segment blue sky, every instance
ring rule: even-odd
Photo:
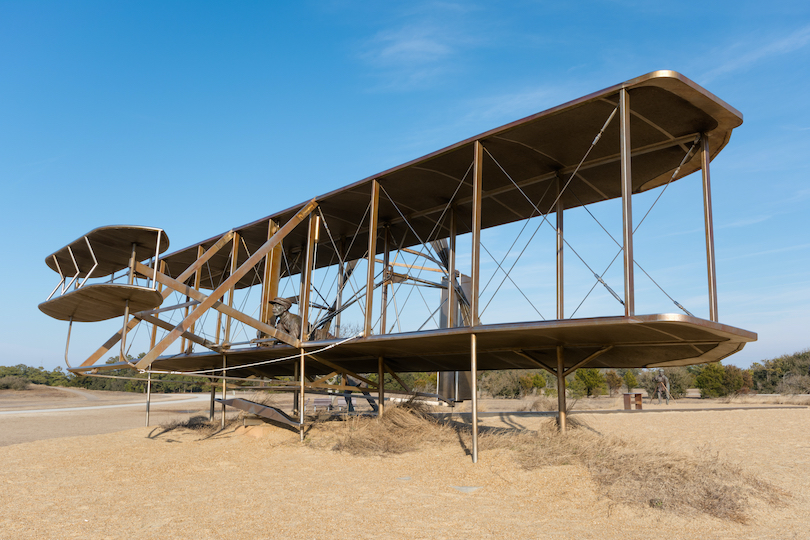
[[[810,115],[806,96],[810,81],[810,6],[805,2],[710,2],[695,4],[627,1],[462,3],[444,2],[17,2],[0,0],[0,179],[3,189],[1,221],[4,243],[0,273],[5,305],[0,316],[0,364],[61,365],[67,324],[49,319],[36,308],[57,284],[43,257],[98,225],[125,223],[163,227],[177,249],[272,213],[497,126],[656,69],[678,70],[744,113],[745,121],[712,166],[720,322],[757,332],[760,340],[727,361],[741,366],[810,347],[810,235],[807,208],[810,203]],[[675,290],[676,297],[699,316],[707,317],[699,177],[675,182],[660,203],[670,205],[640,231],[635,256]],[[74,332],[77,358],[110,334],[83,326]],[[638,311],[672,312],[675,306],[642,301]],[[571,229],[572,242],[591,242],[584,217],[581,230]],[[590,289],[587,274],[572,267],[568,279]],[[610,205],[594,210],[615,221]]]

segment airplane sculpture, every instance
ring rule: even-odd
[[[259,381],[266,387],[294,389],[300,393],[357,391],[345,378],[354,377],[376,394],[382,414],[385,388],[361,374],[390,374],[407,390],[398,372],[469,372],[473,417],[473,460],[477,460],[477,370],[543,369],[553,374],[562,389],[565,377],[579,368],[628,368],[680,366],[717,361],[742,349],[757,334],[719,323],[718,314],[709,162],[727,145],[733,129],[742,124],[742,114],[676,71],[656,71],[486,132],[407,163],[167,255],[168,238],[162,230],[146,227],[101,227],[47,257],[48,264],[61,275],[61,282],[40,309],[51,317],[72,322],[123,318],[122,329],[79,366],[68,366],[71,372],[86,376],[125,366],[148,372],[174,372],[233,381]],[[701,169],[702,175],[710,319],[697,318],[673,300],[682,313],[636,314],[635,301],[634,225],[632,195],[666,185]],[[556,316],[549,319],[485,324],[481,319],[481,231],[531,220],[553,229],[556,240]],[[624,315],[566,319],[564,253],[579,254],[568,246],[563,227],[565,210],[621,198],[623,236],[615,240],[623,269],[623,284],[612,289],[590,265],[596,286],[604,286],[623,305]],[[402,296],[423,288],[441,290],[434,306],[427,305],[428,323],[418,327],[404,318]],[[125,360],[126,335],[141,322],[151,326],[150,350],[135,362]],[[363,322],[348,336],[342,318],[350,310],[360,313]],[[469,244],[470,260],[456,264],[459,237]],[[120,341],[121,361],[110,365],[100,361]],[[559,391],[559,424],[565,430],[565,391]],[[297,304],[298,326],[280,323]],[[496,261],[505,278],[519,288],[516,279]],[[298,426],[305,425],[302,406]]]

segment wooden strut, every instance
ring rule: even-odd
[[[299,343],[296,338],[270,325],[253,318],[222,302],[215,301],[211,307],[216,310],[245,324],[247,324],[293,347],[297,347]],[[159,272],[156,276],[157,281],[172,289],[181,293],[187,295],[201,304],[210,297],[164,274]],[[140,272],[148,267],[136,262],[136,270]],[[215,348],[200,343],[209,348],[218,352],[219,345],[209,341]],[[145,320],[147,316],[143,316]]]
[[[144,369],[149,365],[209,309],[246,274],[257,264],[297,226],[304,219],[317,207],[317,203],[314,199],[306,205],[261,247],[252,254],[247,260],[204,300],[166,336],[135,365],[139,369]],[[276,329],[251,318],[254,322],[251,325],[264,331],[264,328],[258,328],[257,324],[273,330],[266,333],[272,334]],[[292,346],[300,347],[300,342]],[[188,291],[194,291],[189,286]]]
[[[199,258],[182,273],[176,278],[180,282],[184,282],[190,277],[212,257],[217,254],[222,247],[228,244],[234,235],[234,231],[229,231],[222,236],[212,247],[207,250],[203,256]],[[94,353],[83,362],[80,367],[92,366],[113,347],[120,341],[124,332],[120,330],[109,339]],[[138,325],[140,321],[139,319],[131,319],[127,325],[126,332],[130,331]],[[164,300],[174,291],[167,289],[161,292],[162,296]]]

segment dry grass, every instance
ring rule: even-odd
[[[505,449],[512,452],[517,464],[526,469],[579,463],[587,468],[603,494],[614,501],[634,505],[650,506],[680,513],[697,512],[741,523],[746,523],[750,499],[758,499],[771,504],[780,504],[789,495],[778,488],[742,471],[739,467],[724,462],[707,448],[698,449],[692,456],[648,449],[613,437],[604,437],[569,417],[570,430],[563,436],[557,431],[555,421],[551,419],[537,432],[481,427],[479,437],[479,451]],[[315,424],[308,434],[308,441],[314,447],[360,455],[376,455],[399,454],[433,446],[460,444],[468,454],[471,447],[471,431],[468,424],[439,420],[430,415],[427,407],[411,402],[395,407],[388,407],[381,419],[359,417]]]
[[[574,430],[562,436],[550,425],[535,435],[529,435],[516,453],[517,460],[523,467],[532,468],[579,462],[586,466],[602,492],[613,501],[676,511],[680,513],[697,512],[742,523],[746,522],[750,499],[758,499],[771,504],[780,504],[789,495],[778,488],[752,475],[746,473],[739,467],[723,461],[707,447],[699,448],[691,455],[654,450],[613,437],[606,437],[584,430]]]
[[[804,394],[786,394],[774,396],[765,396],[737,394],[739,395],[731,395],[721,399],[723,403],[732,404],[758,404],[762,405],[767,404],[796,405],[803,406],[810,406],[810,395]]]
[[[206,439],[214,436],[226,430],[231,430],[241,423],[241,417],[234,417],[226,419],[225,427],[223,429],[221,419],[209,420],[208,416],[194,416],[186,420],[174,420],[160,424],[158,430],[153,431],[150,437],[157,438],[171,432],[185,430],[190,431],[197,435],[199,439]]]

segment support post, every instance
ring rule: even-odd
[[[477,336],[473,333],[471,336],[471,387],[472,409],[472,459],[473,463],[477,463],[478,459],[478,426],[477,393]]]
[[[480,141],[475,141],[474,146],[474,163],[473,186],[472,215],[472,250],[471,273],[470,324],[472,327],[479,325],[478,301],[480,277],[480,246],[481,224],[482,198],[482,179],[483,157],[484,151]]]
[[[260,319],[262,322],[267,323],[273,318],[270,301],[278,296],[282,251],[282,246],[280,243],[270,251],[265,257],[262,287],[262,297]],[[268,241],[278,231],[279,227],[273,220],[268,220]]]
[[[384,382],[385,368],[384,359],[381,355],[378,359],[378,418],[382,418],[384,411]]]
[[[150,338],[150,344],[149,346],[150,350],[154,347],[156,343],[157,331],[157,325],[153,324],[151,333]],[[160,261],[159,266],[159,270],[161,273],[165,273],[165,261]],[[164,285],[161,283],[157,283],[157,289],[162,295]],[[160,313],[155,313],[154,317],[158,318],[160,317]],[[151,370],[151,364],[150,367]]]
[[[213,379],[209,379],[211,389],[210,394],[210,404],[209,417],[209,421],[213,422],[215,414],[215,397],[216,385]]]
[[[473,198],[472,205],[472,248],[470,309],[470,324],[473,328],[479,324],[478,302],[480,275],[480,239],[481,229],[482,191],[483,147],[479,141],[475,141],[474,148]],[[472,421],[472,457],[473,463],[477,463],[478,455],[477,366],[477,339],[475,334],[471,334],[471,365]]]
[[[344,282],[345,280],[345,264],[344,260],[345,252],[345,237],[341,237],[338,248],[340,251],[338,255],[338,276],[336,304],[335,327],[335,336],[339,338],[342,337],[341,324],[341,320]]]
[[[230,274],[228,275],[233,275],[236,271],[238,267],[238,258],[240,237],[239,233],[235,233],[233,238],[232,253],[231,257]],[[224,343],[230,344],[232,318],[229,314],[226,319],[226,325],[225,330]],[[227,304],[229,308],[233,307],[233,302],[234,294],[237,282],[234,282],[228,291],[228,300]]]
[[[221,429],[225,429],[226,406],[224,402],[226,398],[226,390],[227,392],[226,383],[226,370],[227,366],[226,355],[223,354],[223,365],[222,376],[223,374],[222,383],[222,396],[221,419]]]
[[[565,379],[564,346],[558,345],[556,349],[557,355],[557,371],[556,369],[557,379],[558,407],[558,426],[561,433],[565,433],[566,429],[566,398]]]
[[[374,290],[375,262],[377,238],[377,229],[379,209],[379,183],[376,179],[372,181],[371,202],[368,235],[368,265],[366,289],[364,331],[364,336],[367,337],[371,335],[372,331],[372,315]]]
[[[557,187],[558,197],[556,205],[556,274],[557,316],[558,321],[564,319],[564,241],[563,230],[564,226],[563,217],[564,207],[561,194],[563,186],[562,180],[558,175],[557,180]]]
[[[381,321],[380,334],[387,334],[387,314],[388,292],[389,268],[389,253],[390,247],[389,230],[389,226],[385,225],[383,229],[384,238],[383,239],[384,246],[383,261],[383,271],[381,297]]]
[[[456,260],[456,211],[455,206],[451,206],[449,214],[449,229],[448,244],[449,250],[448,257],[449,261],[448,268],[448,294],[447,299],[448,303],[447,310],[447,327],[450,328],[457,326],[457,316],[458,312],[456,308],[458,303],[457,294],[455,288]]]
[[[632,195],[631,152],[630,115],[629,95],[627,90],[622,88],[619,95],[620,133],[621,190],[622,197],[623,233],[624,277],[624,292],[625,316],[631,316],[635,315],[634,300],[634,267],[633,244]]]
[[[129,363],[126,356],[126,339],[128,331],[129,317],[130,310],[128,298],[125,303],[125,308],[123,318],[123,326],[121,332],[121,343],[120,348],[119,361]],[[136,251],[137,245],[133,242],[131,248],[131,253],[129,261],[129,271],[128,284],[132,286],[134,282],[136,257]]]
[[[309,311],[312,268],[314,264],[314,251],[319,236],[320,216],[313,213],[309,215],[308,234],[302,277],[301,288],[299,294],[299,314],[301,318],[301,332],[298,338],[302,344],[309,339]],[[305,351],[302,346],[299,350],[300,358],[300,366],[299,370],[300,380],[299,434],[303,443],[304,437],[305,407],[306,403],[305,398]]]
[[[146,427],[149,427],[150,417],[151,386],[152,381],[151,368],[151,364],[149,367],[149,372],[147,373],[146,406],[146,418],[145,423]]]
[[[300,359],[300,366],[299,370],[300,378],[300,385],[299,389],[300,393],[299,422],[299,429],[300,441],[303,442],[304,438],[305,405],[306,404],[305,397],[305,352],[303,348],[299,349]]]
[[[718,322],[718,310],[715,257],[712,207],[711,194],[710,171],[710,152],[708,135],[704,132],[701,136],[702,146],[702,179],[706,244],[708,279],[709,305],[709,317],[711,321]]]

